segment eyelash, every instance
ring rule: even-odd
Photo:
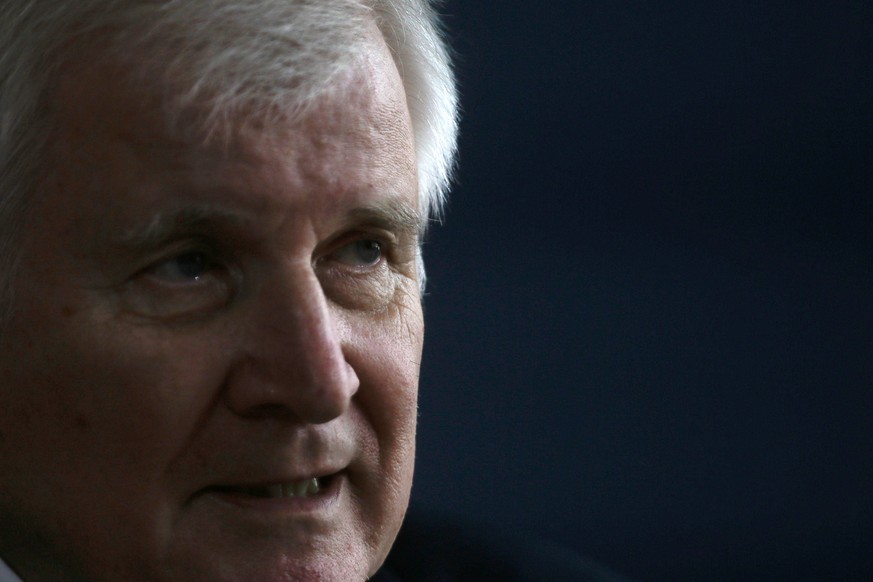
[[[210,257],[211,253],[200,250],[193,250],[180,253],[166,259],[159,261],[151,266],[147,271],[153,276],[157,277],[157,272],[162,269],[170,265],[176,260],[180,265],[183,259],[194,259],[194,267],[203,273],[197,275],[185,273],[185,266],[180,266],[179,271],[182,271],[180,278],[184,278],[189,280],[198,281],[210,271],[221,268],[219,264]],[[164,279],[171,279],[170,273]],[[188,263],[188,267],[193,266]]]
[[[131,296],[136,310],[145,315],[168,319],[198,317],[221,309],[231,304],[247,284],[244,268],[233,256],[208,240],[191,240],[180,244],[141,270],[136,278],[143,282]],[[389,288],[393,288],[389,275],[398,258],[397,243],[391,236],[359,231],[347,234],[334,240],[322,253],[317,252],[313,265],[327,297],[341,304],[361,308],[384,304]]]
[[[197,261],[205,272],[213,270],[227,270],[227,262],[212,245],[198,244],[193,244],[188,248],[181,248],[149,264],[141,273],[152,274],[162,267],[180,259],[196,257],[201,259]],[[362,265],[362,268],[374,267],[384,261],[390,261],[394,251],[394,242],[385,238],[368,234],[345,238],[341,243],[332,245],[332,249],[317,260],[329,260],[335,257],[341,252],[363,243],[373,243],[377,248],[378,257],[369,265]],[[201,277],[197,276],[195,280]]]
[[[390,250],[390,245],[375,237],[362,237],[357,239],[351,240],[340,245],[332,252],[327,256],[338,263],[360,270],[368,270],[377,267],[382,263],[388,260],[388,254]],[[358,257],[353,257],[346,262],[342,256],[349,253],[359,253]],[[371,259],[360,256],[360,254],[375,253],[376,256]],[[362,246],[367,244],[367,248]]]

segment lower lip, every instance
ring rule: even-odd
[[[228,505],[251,512],[290,514],[291,515],[324,512],[337,503],[343,487],[344,476],[341,472],[331,476],[317,494],[306,497],[287,497],[273,498],[259,497],[240,492],[221,490],[217,488],[204,490],[201,494],[207,498],[216,500],[220,503]]]

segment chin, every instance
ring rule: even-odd
[[[158,579],[169,582],[235,582],[246,581],[269,582],[364,582],[380,567],[384,557],[380,556],[378,561],[374,563],[373,557],[364,555],[360,550],[351,549],[337,554],[315,556],[304,558],[287,555],[274,558],[240,557],[232,563],[225,559],[218,558],[210,564],[195,565],[190,563],[184,566],[174,568],[165,576],[158,576]]]

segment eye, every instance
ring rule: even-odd
[[[201,317],[216,312],[230,304],[238,289],[239,283],[239,274],[230,263],[211,252],[192,250],[178,253],[156,262],[133,277],[125,289],[126,309],[136,315],[159,320],[180,320]]]
[[[150,269],[149,273],[151,276],[166,282],[182,284],[199,281],[214,267],[205,252],[188,252],[159,263]]]
[[[372,267],[379,263],[382,257],[382,245],[378,240],[364,239],[359,239],[336,250],[332,255],[335,260],[346,265],[358,267]]]

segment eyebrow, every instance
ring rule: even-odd
[[[116,240],[119,246],[133,250],[157,248],[163,244],[177,232],[187,232],[199,230],[204,230],[217,223],[228,223],[239,227],[251,222],[238,213],[218,205],[200,205],[193,207],[187,207],[159,212],[153,216],[149,222],[144,225],[129,229]]]
[[[207,231],[219,224],[223,224],[241,228],[252,226],[252,219],[221,205],[205,205],[168,210],[156,213],[147,224],[129,229],[116,240],[117,244],[123,248],[132,250],[155,249],[166,243],[175,234],[180,232]],[[423,226],[419,212],[401,201],[388,199],[352,209],[347,215],[350,223],[368,223],[401,235],[417,235]]]
[[[349,214],[352,221],[372,223],[391,232],[417,234],[423,226],[420,214],[417,210],[399,200],[386,200],[353,209]]]

